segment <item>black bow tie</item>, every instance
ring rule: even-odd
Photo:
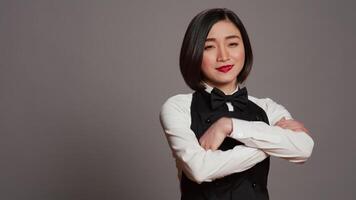
[[[215,109],[223,105],[227,102],[231,102],[233,106],[238,108],[238,109],[242,111],[246,106],[248,101],[248,96],[246,87],[243,88],[238,90],[238,91],[231,95],[225,95],[222,91],[217,88],[213,88],[213,89],[211,92],[211,103],[212,109]]]

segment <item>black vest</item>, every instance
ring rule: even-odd
[[[234,199],[243,200],[268,200],[267,181],[269,169],[270,158],[268,157],[251,168],[245,171],[229,175],[211,182],[204,182],[200,184],[192,181],[182,172],[181,183],[181,200],[230,200]],[[269,124],[268,118],[264,110],[254,103],[249,100],[246,108],[242,112],[238,108],[234,108],[234,111],[228,111],[227,105],[222,106],[213,111],[210,105],[210,93],[203,91],[198,91],[193,93],[191,108],[191,128],[198,139],[202,136],[205,131],[217,120],[223,116],[251,121],[262,121]],[[243,145],[242,143],[227,136],[219,148],[219,149],[224,151],[230,149],[231,149],[237,145]]]

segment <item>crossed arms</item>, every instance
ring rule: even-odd
[[[269,156],[279,157],[295,163],[303,163],[310,157],[314,143],[303,124],[293,119],[285,108],[269,99],[261,99],[260,104],[265,110],[272,125],[271,126],[263,122],[255,121],[250,122],[243,120],[231,118],[221,118],[213,124],[210,127],[198,141],[193,131],[190,129],[191,119],[189,107],[189,97],[182,95],[169,98],[162,107],[160,114],[160,118],[163,129],[168,142],[179,168],[184,171],[188,178],[198,183],[211,181],[215,179],[223,177],[233,173],[244,171],[252,167]],[[221,143],[225,137],[231,137],[245,144],[239,145],[227,151],[217,150]]]

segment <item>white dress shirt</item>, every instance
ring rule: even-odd
[[[291,115],[283,106],[278,104],[269,98],[260,99],[249,95],[247,98],[262,108],[266,113],[269,119],[270,125],[260,121],[249,121],[232,118],[233,130],[229,136],[245,144],[236,146],[232,149],[226,151],[216,150],[206,150],[200,146],[199,142],[194,132],[190,129],[191,121],[190,109],[192,98],[192,93],[187,94],[179,94],[171,97],[163,104],[160,114],[160,121],[176,162],[179,178],[181,178],[181,172],[184,171],[188,178],[198,183],[207,182],[238,172],[244,171],[252,167],[269,156],[279,157],[295,163],[304,163],[311,154],[314,144],[313,140],[306,132],[296,132],[273,125],[282,118],[292,119]],[[210,93],[213,88],[206,84],[206,91]],[[233,106],[228,101],[227,105],[230,111],[233,111]]]

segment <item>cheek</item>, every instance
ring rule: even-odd
[[[245,59],[245,54],[243,51],[240,55],[239,53],[239,58],[244,65]]]
[[[213,56],[208,54],[209,53],[204,53],[203,56],[202,62],[202,66],[200,66],[204,69],[207,69],[213,67],[215,63],[214,60]]]
[[[244,50],[240,50],[240,51],[235,52],[234,57],[236,60],[240,61],[244,61],[245,57],[245,53]]]

